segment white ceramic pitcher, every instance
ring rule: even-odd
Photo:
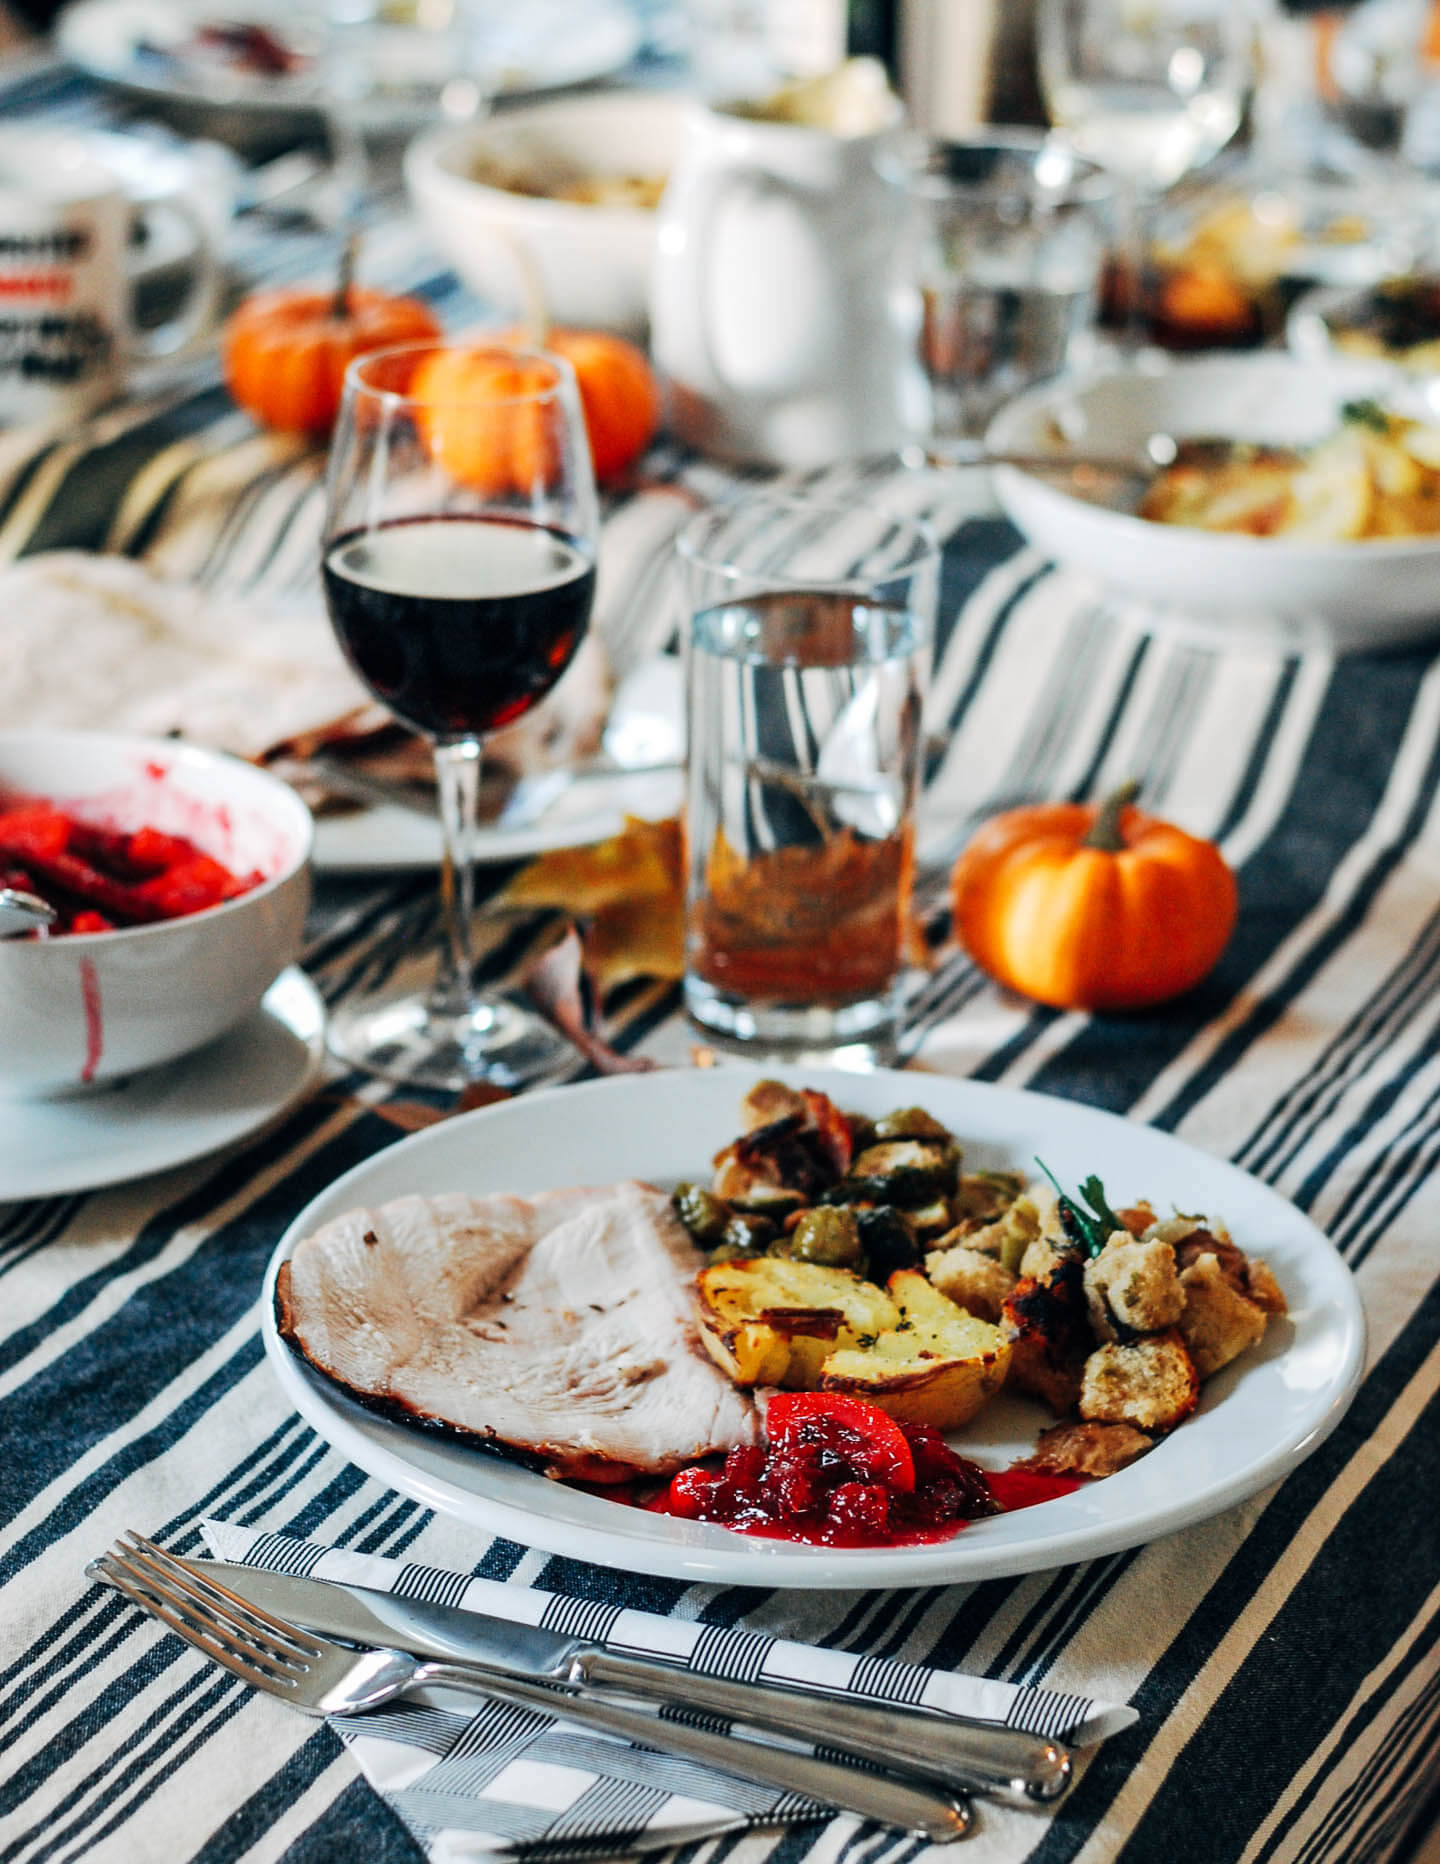
[[[927,395],[915,358],[913,298],[902,275],[906,201],[892,131],[853,136],[696,105],[661,207],[651,301],[652,353],[673,387],[672,423],[680,438],[711,456],[742,463],[804,468],[897,446],[924,427]]]

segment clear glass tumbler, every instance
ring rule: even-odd
[[[1004,400],[1085,360],[1084,348],[1095,327],[1102,271],[1111,235],[1112,182],[1100,169],[1054,139],[1015,130],[920,146],[909,169],[915,278],[921,296],[920,357],[932,394],[931,446],[941,454],[956,442],[979,437]]]
[[[891,1059],[898,1042],[911,905],[922,704],[938,589],[940,548],[926,523],[873,509],[761,494],[696,517],[677,540],[687,598],[686,1007],[705,1034],[748,1053],[799,1056],[862,1065]]]

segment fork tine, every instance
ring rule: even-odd
[[[313,1661],[322,1654],[320,1645],[297,1628],[250,1604],[209,1576],[203,1576],[136,1531],[128,1529],[113,1552],[129,1558],[133,1568],[143,1571],[154,1569],[183,1592],[204,1604],[221,1622],[238,1625],[259,1642],[273,1646],[278,1655],[292,1662],[299,1660]]]
[[[292,1688],[309,1666],[282,1653],[276,1654],[255,1640],[245,1628],[218,1619],[208,1605],[171,1586],[166,1579],[138,1566],[118,1550],[103,1556],[104,1570],[111,1578],[122,1572],[131,1582],[192,1626],[207,1651],[224,1648],[254,1671]]]
[[[110,1582],[135,1605],[164,1624],[190,1645],[249,1684],[273,1694],[289,1696],[296,1686],[295,1680],[281,1672],[259,1669],[250,1659],[208,1635],[197,1625],[173,1611],[160,1599],[140,1585],[108,1555],[102,1555],[95,1563],[104,1570]],[[295,1706],[306,1707],[304,1703],[297,1700]]]

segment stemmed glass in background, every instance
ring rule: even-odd
[[[439,973],[429,992],[365,996],[339,1010],[331,1024],[331,1046],[353,1066],[396,1080],[454,1091],[480,1078],[515,1084],[545,1068],[561,1045],[547,1025],[508,999],[479,995],[473,983],[473,849],[483,735],[529,711],[559,680],[587,629],[594,589],[598,512],[585,427],[573,373],[564,361],[544,353],[473,346],[408,344],[359,358],[349,369],[330,459],[321,567],[330,619],[347,658],[369,690],[406,724],[433,741],[444,846],[442,895],[445,929]]]
[[[1145,253],[1145,208],[1189,172],[1219,152],[1240,125],[1253,76],[1256,23],[1248,0],[1040,0],[1037,22],[1039,76],[1047,111],[1078,151],[1108,171],[1117,182],[1118,242],[1127,341],[1138,335]]]

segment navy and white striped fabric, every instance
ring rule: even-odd
[[[1356,1274],[1370,1329],[1368,1375],[1346,1420],[1282,1485],[1198,1527],[1088,1564],[960,1589],[784,1595],[610,1573],[461,1530],[348,1466],[291,1413],[262,1360],[254,1302],[274,1240],[320,1187],[399,1136],[394,1095],[340,1075],[277,1129],[228,1154],[113,1190],[0,1207],[0,1864],[340,1859],[415,1864],[416,1839],[365,1783],[335,1734],[245,1690],[82,1577],[85,1562],[131,1525],[185,1554],[201,1549],[201,1519],[727,1629],[739,1626],[840,1651],[1134,1705],[1140,1719],[1093,1753],[1073,1794],[1053,1817],[985,1807],[965,1855],[983,1864],[1398,1864],[1436,1810],[1440,1600],[1440,1287],[1440,665],[1428,648],[1341,661],[1236,643],[1221,651],[1102,602],[1093,588],[1042,563],[993,512],[977,475],[928,479],[857,464],[819,476],[827,491],[927,510],[948,539],[931,725],[947,742],[929,775],[924,872],[937,960],[915,991],[909,1050],[918,1067],[1069,1096],[1157,1124],[1269,1181],[1328,1231]],[[944,942],[944,865],[979,812],[1021,797],[1085,796],[1133,775],[1153,808],[1219,841],[1240,875],[1241,921],[1221,967],[1195,995],[1151,1014],[1094,1019],[1034,1008],[996,990]],[[218,589],[292,593],[314,577],[318,461],[253,433],[205,366],[0,467],[0,558],[60,545],[117,550]],[[666,539],[679,507],[732,481],[658,449],[649,487],[609,513],[607,629],[620,662],[664,639]],[[306,961],[332,1003],[424,936],[433,912],[431,877],[324,882]],[[688,1847],[704,1864],[908,1864],[921,1847],[842,1820]],[[689,1039],[669,987],[639,980],[605,1005],[611,1038],[670,1062],[686,1060]],[[473,310],[404,222],[381,228],[366,259],[369,275],[429,291],[453,325]],[[247,276],[299,274],[320,248],[251,233],[239,258]],[[57,84],[25,101],[82,120],[93,99]],[[514,933],[494,941],[497,970],[524,957]]]

